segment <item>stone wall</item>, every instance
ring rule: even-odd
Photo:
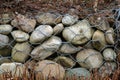
[[[31,69],[34,68],[34,71],[38,73],[35,74],[38,76],[42,73],[45,78],[45,79],[53,77],[56,79],[60,79],[61,80],[65,77],[73,75],[75,75],[78,77],[84,76],[85,77],[90,77],[91,71],[93,69],[97,68],[100,75],[104,77],[106,73],[110,75],[117,67],[116,58],[118,54],[116,48],[117,50],[116,43],[116,28],[113,27],[107,19],[106,17],[98,16],[91,16],[85,19],[81,20],[77,15],[73,15],[69,14],[62,15],[58,13],[39,13],[33,17],[29,17],[28,15],[23,15],[18,13],[14,14],[5,13],[0,16],[0,56],[1,54],[0,61],[0,72],[1,74],[7,71],[12,71],[12,75],[17,74],[15,75],[21,77],[23,74],[24,67],[27,63],[28,64],[27,68]],[[21,75],[18,74],[20,73],[18,69],[19,68],[21,72]],[[30,66],[34,63],[34,67]],[[106,71],[103,73],[102,69]],[[15,69],[17,70],[15,73]]]

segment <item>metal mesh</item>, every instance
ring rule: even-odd
[[[88,48],[87,47],[87,46],[93,44],[91,43],[99,41],[98,42],[100,41],[98,40],[89,40],[88,38],[89,41],[83,45],[76,49],[80,50],[78,51],[74,54],[64,54],[59,51],[59,48],[55,49],[54,49],[54,46],[58,45],[56,44],[50,45],[51,46],[53,47],[52,49],[48,44],[47,46],[50,48],[45,47],[47,48],[43,47],[45,46],[40,46],[44,49],[43,50],[47,51],[51,51],[55,54],[50,55],[50,57],[45,58],[49,60],[54,60],[56,57],[61,56],[65,56],[71,59],[75,62],[76,65],[74,65],[68,68],[64,68],[67,70],[72,69],[76,67],[81,67],[79,66],[78,65],[79,61],[76,60],[76,54],[80,51]],[[120,54],[120,44],[119,46],[120,42],[120,38],[119,40],[120,36],[120,20],[119,22],[120,16],[120,9],[115,9],[115,13],[113,14],[117,17],[114,18],[115,20],[113,25],[110,26],[114,29],[115,40],[115,44],[112,45],[106,44],[105,47],[104,47],[98,52],[102,53],[102,51],[106,48],[113,48],[116,53],[117,53],[117,58]],[[71,43],[74,39],[74,38],[72,39],[69,41],[64,40],[63,37],[61,37],[61,35],[54,34],[47,39],[40,42],[41,43],[31,44],[28,40],[27,43],[28,41],[30,45],[33,49],[40,45],[44,42],[46,41],[53,36],[57,36],[61,38],[62,39],[63,39],[62,42],[62,44],[68,44],[72,46],[74,45]],[[12,50],[16,42],[13,38],[8,44],[2,43],[4,42],[0,43],[0,44],[7,45],[8,48],[9,46]],[[29,55],[29,59],[23,63],[28,62],[32,60],[40,60],[37,58],[33,58],[36,57],[30,54],[27,55]],[[102,22],[98,22],[100,23],[92,26],[90,27],[92,28],[96,28],[94,27],[99,26],[103,23]],[[28,49],[24,49],[24,51],[18,50],[16,48],[16,52],[21,52],[26,54],[26,50]],[[89,17],[94,15],[96,14],[90,15],[92,14],[87,14],[89,15],[85,18],[83,19],[89,19]],[[71,29],[69,29],[68,27],[69,30],[75,34],[75,36],[74,37],[81,35],[79,34],[74,33]],[[115,59],[114,62],[118,64],[116,65],[119,66],[119,64],[118,59]],[[11,58],[11,56],[5,57],[1,55],[0,58]],[[92,55],[90,55],[86,58],[84,62],[86,62],[87,58],[88,58],[93,55],[95,55],[96,54],[92,54]],[[47,36],[47,35],[41,32],[41,31],[37,31],[39,32],[45,36]],[[46,66],[50,64],[54,64],[52,63],[46,63]],[[107,33],[104,31],[103,31],[105,35],[107,34],[109,33]],[[24,23],[19,26],[23,25],[24,26],[23,24],[26,24],[27,22]],[[106,61],[103,61],[103,66],[105,62]],[[30,35],[31,33],[32,32],[27,33]],[[13,30],[16,29],[14,26]],[[109,17],[111,16],[107,17],[107,18],[111,18]],[[86,29],[86,31],[84,33],[88,31]],[[14,62],[14,60],[11,61]],[[22,36],[21,39],[23,38]]]

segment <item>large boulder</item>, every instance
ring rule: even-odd
[[[65,76],[65,72],[64,68],[60,65],[52,61],[48,60],[45,60],[38,62],[34,68],[36,75],[36,80],[47,80],[48,79],[49,80],[53,79],[58,80],[63,80],[64,76]],[[41,79],[39,79],[39,78],[40,78]]]
[[[41,25],[37,27],[32,33],[30,37],[30,41],[32,44],[36,43],[40,43],[44,41],[45,39],[49,37],[53,34],[53,30],[51,26],[47,25]]]
[[[93,31],[88,21],[86,20],[82,20],[73,25],[69,27],[67,27],[64,29],[62,34],[65,39],[66,40],[72,43],[72,44],[79,45],[85,44],[85,43],[91,39],[93,32]]]
[[[17,62],[19,62],[23,63],[29,58],[31,50],[32,50],[31,45],[27,42],[23,42],[25,43],[18,43],[13,47],[12,51],[12,55],[11,55],[13,60]]]
[[[53,36],[46,41],[40,45],[33,49],[32,53],[31,51],[31,55],[32,55],[34,59],[44,59],[51,55],[57,50],[58,50],[62,43],[61,39],[60,38],[56,36]]]
[[[85,68],[89,68],[87,69],[94,68],[99,68],[103,63],[103,58],[100,52],[97,51],[92,49],[85,49],[77,53],[76,59],[80,65],[81,66]]]

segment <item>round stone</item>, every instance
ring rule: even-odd
[[[89,68],[87,69],[94,68],[99,68],[103,63],[103,58],[100,52],[97,51],[92,49],[85,49],[77,53],[76,59],[80,65],[81,66],[85,68]]]
[[[12,55],[11,56],[14,61],[23,63],[29,58],[31,50],[32,50],[31,45],[27,42],[23,42],[25,43],[18,43],[13,47],[12,51]]]
[[[5,25],[0,25],[0,34],[5,34],[6,35],[10,33],[12,31],[13,27],[12,26],[8,24],[3,24]]]
[[[63,17],[62,22],[64,25],[72,25],[76,22],[78,21],[78,16],[76,15],[71,15],[67,14]]]
[[[114,62],[105,62],[101,68],[100,66],[99,73],[101,76],[102,77],[104,77],[110,75],[116,70],[117,66],[118,65]]]
[[[94,48],[100,51],[104,49],[105,48],[107,44],[105,38],[105,36],[103,32],[99,30],[98,30],[94,32],[92,39],[92,43]]]
[[[9,37],[5,35],[1,34],[0,35],[0,48],[3,48],[8,45],[9,41]]]
[[[22,31],[18,30],[13,30],[15,31],[11,32],[11,34],[15,41],[16,40],[18,42],[23,42],[28,40],[29,38],[29,34],[26,33]]]
[[[39,59],[44,59],[48,57],[53,54],[56,50],[58,50],[62,43],[61,39],[60,38],[56,36],[53,36],[46,41],[40,45],[34,48],[32,52],[31,53],[31,54],[35,60],[36,59],[38,58]]]
[[[38,62],[34,68],[36,73],[36,80],[40,80],[37,78],[41,76],[44,76],[40,78],[42,78],[42,80],[47,80],[47,79],[51,80],[52,79],[59,80],[63,80],[64,76],[65,76],[65,72],[64,68],[60,65],[52,61],[48,60],[45,60]]]
[[[64,39],[72,43],[72,44],[79,45],[85,44],[87,42],[91,39],[93,32],[93,31],[88,21],[86,20],[82,20],[73,25],[69,27],[66,27],[63,31],[62,36],[63,34]]]
[[[21,30],[26,32],[29,33],[33,31],[36,25],[36,20],[35,19],[27,18],[26,16],[19,14],[18,14],[15,19],[11,21],[11,24],[15,27],[16,27]]]
[[[51,26],[47,25],[41,25],[37,27],[32,33],[30,37],[30,43],[34,44],[37,43],[41,43],[42,42],[53,34],[53,30]]]
[[[107,42],[107,43],[111,44],[115,44],[115,34],[113,28],[111,28],[107,30],[105,34],[105,38]]]
[[[53,33],[56,35],[60,33],[60,31],[61,33],[64,28],[63,24],[61,23],[57,24],[53,29]]]
[[[91,75],[89,71],[87,69],[83,68],[72,68],[74,69],[69,69],[66,73],[66,78],[70,79],[71,77],[75,77],[75,80],[82,80],[80,79],[84,77],[85,80],[90,78],[90,74]]]
[[[103,52],[103,56],[106,61],[111,61],[115,60],[117,56],[114,50],[110,48],[106,48]]]
[[[61,56],[57,57],[53,60],[59,64],[60,64],[64,67],[67,68],[71,68],[77,63],[71,59],[72,58]]]

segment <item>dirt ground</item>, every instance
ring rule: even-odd
[[[84,18],[89,14],[99,13],[103,12],[107,14],[111,10],[112,10],[116,9],[120,7],[120,1],[118,0],[0,0],[0,13],[11,12],[11,11],[14,12],[18,12],[24,14],[29,13],[36,14],[38,12],[58,12],[62,14],[68,13],[68,12],[79,15],[81,17],[79,18]]]

